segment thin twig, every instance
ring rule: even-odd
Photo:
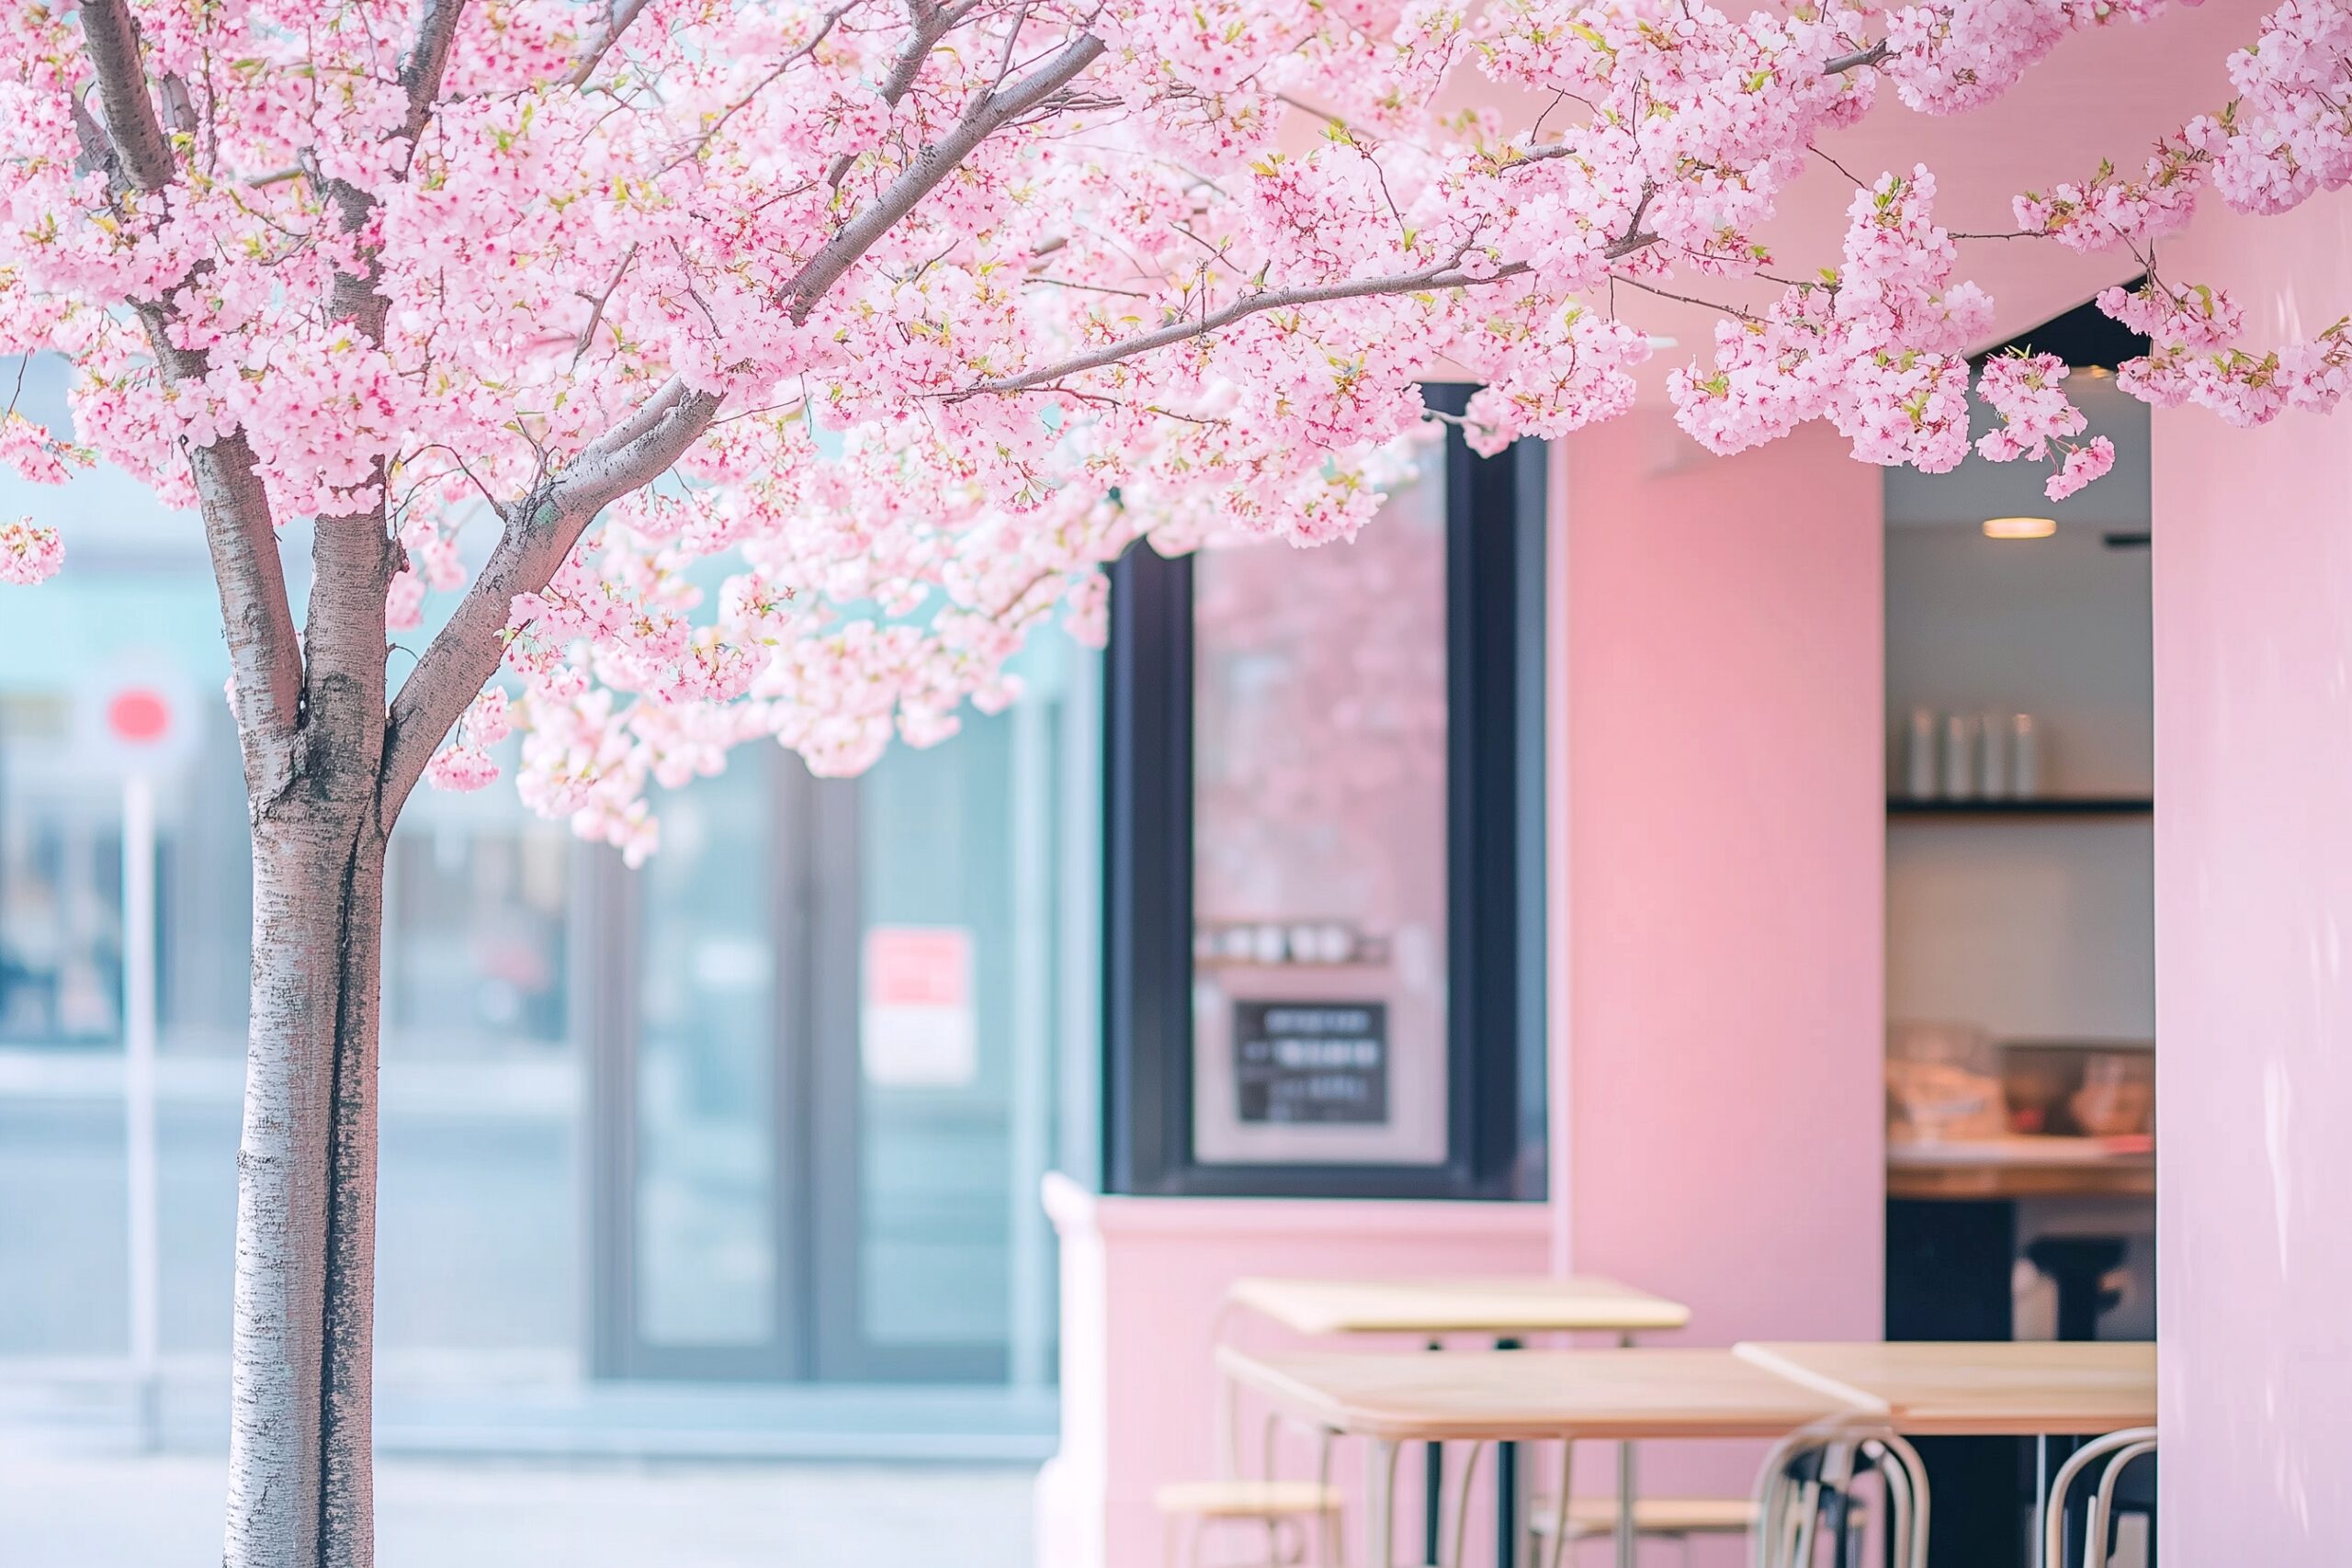
[[[1860,189],[1871,188],[1836,158],[1817,145],[1808,143],[1808,149],[1821,158]]]
[[[793,65],[812,53],[831,31],[837,22],[860,1],[847,0],[826,14],[810,39],[784,56],[771,71],[739,97],[728,104],[688,150],[669,162],[663,172],[697,156],[706,151],[729,120],[785,73]]]
[[[1656,297],[1708,310],[1750,322],[1759,321],[1761,318],[1747,310],[1713,301],[1664,289],[1634,277],[1611,273],[1610,276],[1611,287],[1620,282]]]
[[[579,335],[569,368],[576,370],[581,359],[592,343],[594,336],[603,319],[607,302],[621,283],[639,251],[639,245],[633,242],[625,253],[613,277],[603,291],[592,299],[592,314]]]
[[[1453,261],[1417,272],[1281,289],[1264,289],[1240,297],[1220,310],[1125,339],[1048,367],[995,380],[979,382],[941,395],[950,401],[988,394],[1025,390],[1212,333],[1262,311],[1352,299],[1413,292],[1425,289],[1450,289],[1498,281],[1529,271],[1528,263],[1510,263],[1479,278],[1459,271],[1459,254]]]

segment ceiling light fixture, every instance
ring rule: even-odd
[[[1983,535],[1991,539],[2035,539],[2048,537],[2054,534],[2057,525],[2053,518],[2035,516],[2008,516],[1985,519],[1982,525]]]

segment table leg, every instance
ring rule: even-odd
[[[1393,1568],[1393,1540],[1394,1519],[1393,1491],[1397,1445],[1387,1439],[1367,1438],[1365,1450],[1366,1463],[1364,1495],[1368,1568]]]
[[[1574,1459],[1574,1437],[1572,1433],[1563,1433],[1560,1439],[1561,1464],[1548,1558],[1539,1555],[1530,1568],[1559,1568],[1566,1558],[1568,1527],[1573,1492]]]
[[[2046,1434],[2037,1434],[2035,1438],[2035,1497],[2034,1518],[2038,1527],[2047,1515],[2049,1503],[2048,1438]],[[2043,1561],[2042,1531],[2037,1527],[2028,1549],[2033,1568],[2045,1568]],[[2059,1564],[2048,1568],[2060,1568]]]
[[[1518,1445],[1506,1442],[1497,1444],[1496,1496],[1496,1568],[1515,1568],[1521,1526],[1518,1495]],[[1519,1339],[1505,1337],[1495,1341],[1498,1351],[1516,1350],[1521,1347]]]
[[[1617,1486],[1617,1514],[1614,1531],[1616,1568],[1637,1568],[1637,1540],[1634,1526],[1635,1483],[1634,1445],[1628,1440],[1618,1445]]]
[[[1627,1440],[1619,1445],[1617,1478],[1617,1514],[1614,1529],[1614,1551],[1616,1568],[1637,1568],[1637,1543],[1634,1527],[1635,1486],[1634,1445]],[[1620,1348],[1633,1348],[1635,1336],[1625,1331],[1617,1337]]]
[[[1443,1445],[1434,1441],[1426,1445],[1425,1472],[1424,1562],[1433,1568],[1442,1561],[1441,1554],[1442,1536]],[[1442,1342],[1431,1339],[1426,1348],[1433,1352],[1442,1351]]]

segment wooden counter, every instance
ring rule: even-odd
[[[1887,1193],[1892,1199],[1973,1200],[2078,1196],[2149,1198],[2156,1191],[2154,1152],[2120,1149],[2090,1138],[2015,1136],[1971,1143],[1891,1145],[1888,1152]]]

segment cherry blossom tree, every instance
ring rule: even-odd
[[[647,791],[716,772],[735,744],[781,741],[823,772],[856,771],[896,734],[922,745],[1014,695],[1006,659],[1057,610],[1099,631],[1105,562],[1141,538],[1177,550],[1222,530],[1313,543],[1351,537],[1378,507],[1380,456],[1428,419],[1416,384],[1440,375],[1483,383],[1463,421],[1481,449],[1566,432],[1626,408],[1650,344],[1610,303],[1642,290],[1696,299],[1730,282],[1778,291],[1761,310],[1725,310],[1711,355],[1668,378],[1684,428],[1724,453],[1826,420],[1864,460],[1948,470],[1970,449],[1971,358],[1991,324],[1925,168],[1860,172],[1837,268],[1784,278],[1760,232],[1820,136],[1882,106],[1947,114],[1997,96],[2070,32],[2152,17],[2164,0],[1800,0],[1738,16],[1684,0],[22,0],[0,17],[0,350],[71,361],[73,430],[0,420],[0,455],[37,480],[103,459],[200,514],[219,584],[254,845],[254,969],[239,1220],[229,1564],[365,1565],[372,1557],[368,1449],[380,893],[387,839],[414,786],[487,784],[494,744],[519,729],[523,798],[638,860],[657,842]],[[2229,66],[2237,97],[2169,136],[2142,167],[2021,197],[2004,241],[2112,249],[2139,287],[2099,302],[2155,344],[2121,378],[2138,395],[2248,421],[2341,400],[2352,332],[2245,348],[2227,295],[2159,272],[2154,248],[2208,189],[2241,209],[2277,212],[2352,178],[2352,21],[2335,0],[2282,0]],[[1973,389],[2001,417],[1982,455],[2049,463],[2055,497],[2108,466],[2045,355],[1987,364]],[[31,518],[0,524],[0,581],[34,582],[60,569],[58,535]],[[308,524],[307,591],[291,595],[280,530]]]

